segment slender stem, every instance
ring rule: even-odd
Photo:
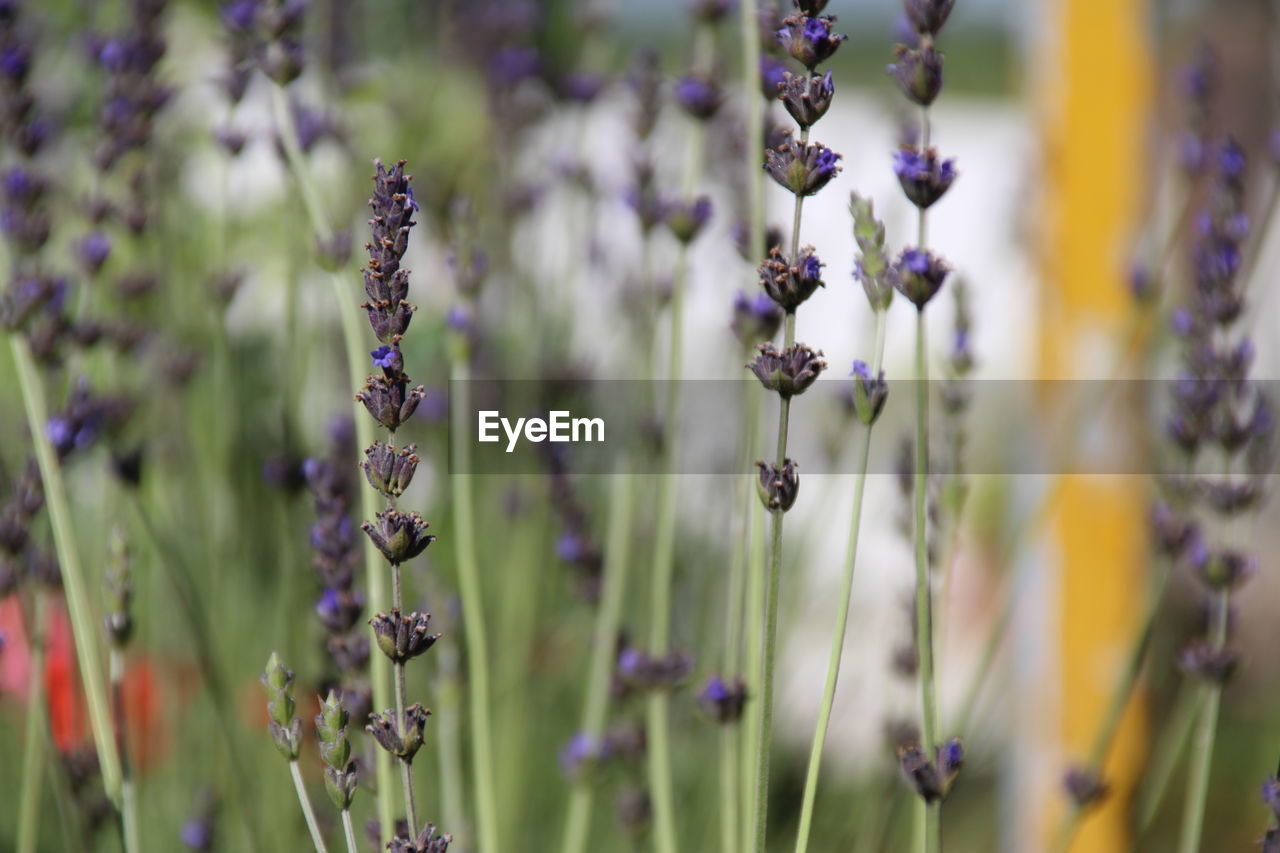
[[[310,180],[297,137],[297,133],[283,87],[274,86],[272,94],[275,117],[288,166],[300,195],[315,238],[328,239],[331,232],[314,185]],[[357,314],[352,310],[354,303],[344,278],[335,273],[329,277],[338,312],[351,387],[359,387],[366,374],[367,353],[361,338]],[[385,609],[386,595],[379,552],[370,539],[364,545],[366,581],[371,612],[379,612]],[[369,663],[375,708],[386,708],[392,698],[390,662],[375,654]],[[375,775],[378,792],[389,792],[394,786],[391,756],[383,750],[375,750]],[[393,804],[389,796],[377,796],[381,843],[388,843],[393,836],[395,819]],[[373,423],[363,414],[361,404],[353,402],[357,444],[361,449],[374,444]],[[373,518],[379,510],[375,492],[362,489],[361,510],[364,517]]]
[[[1187,749],[1195,722],[1199,717],[1204,697],[1199,685],[1184,681],[1168,720],[1152,751],[1153,761],[1146,778],[1138,805],[1135,841],[1150,827],[1167,791],[1175,769]]]
[[[753,693],[758,698],[763,679],[764,619],[766,591],[766,562],[763,517],[757,512],[758,500],[754,488],[747,488],[744,509],[746,520],[747,570],[746,669]],[[756,824],[754,810],[757,783],[756,774],[758,767],[755,751],[758,743],[761,719],[761,702],[753,701],[747,705],[741,748],[743,777],[741,794],[744,841],[743,850],[754,850]],[[755,430],[760,420],[763,399],[757,394],[752,396],[747,415]]]
[[[295,788],[315,849],[319,853],[327,853],[327,848],[317,822],[315,814],[303,781],[297,760],[289,760],[289,766]]]
[[[1150,645],[1159,608],[1170,572],[1168,560],[1161,560],[1157,577],[1150,583],[1139,633],[1132,647],[1124,669],[1113,693],[1094,742],[1087,768],[1092,773],[1100,776],[1123,715],[1135,690]],[[1084,809],[1074,806],[1068,810],[1058,837],[1056,849],[1062,853],[1069,850],[1085,813]]]
[[[739,803],[736,788],[739,777],[738,762],[738,726],[734,723],[727,723],[720,726],[719,765],[719,801],[721,846],[723,853],[739,853],[738,838],[739,822],[738,807]]]
[[[657,498],[657,514],[652,566],[650,652],[656,655],[667,654],[670,644],[671,597],[674,565],[675,531],[678,495],[674,471],[678,446],[676,439],[679,405],[678,381],[682,371],[685,290],[687,286],[689,245],[683,242],[678,249],[671,297],[666,392],[663,413],[663,463]],[[669,748],[669,693],[655,690],[647,697],[646,712],[647,755],[655,834],[655,848],[662,853],[675,853],[678,845],[675,816],[675,803]],[[692,195],[703,170],[703,150],[705,143],[705,123],[696,120],[688,136],[682,185],[686,196]],[[700,26],[696,32],[692,64],[696,72],[714,66],[714,32],[709,26]]]
[[[664,655],[669,649],[677,496],[674,468],[676,445],[675,429],[678,410],[678,381],[681,362],[684,294],[687,270],[686,250],[682,247],[677,259],[677,272],[672,294],[668,371],[664,412],[663,469],[660,473],[657,515],[652,570],[650,633],[649,643],[652,655]],[[655,848],[663,853],[674,853],[678,848],[674,813],[675,805],[669,749],[669,693],[657,689],[646,698],[647,756],[655,832]]]
[[[778,590],[781,570],[783,510],[773,510],[765,609],[762,666],[761,705],[756,762],[756,792],[753,846],[757,853],[764,853],[767,846],[767,816],[773,695],[778,609]],[[777,442],[776,466],[780,472],[785,463],[789,423],[790,399],[782,398],[780,402]],[[797,194],[795,198],[789,260],[793,262],[798,257],[800,228],[804,197]],[[787,311],[784,321],[784,349],[795,345],[795,311]],[[809,135],[809,127],[801,129],[800,142],[807,145]]]
[[[736,531],[730,562],[723,667],[723,674],[728,679],[741,674],[744,597],[747,580],[754,496],[750,481],[744,476],[734,478],[735,492],[733,506],[742,508],[740,528]],[[742,754],[744,720],[723,726],[720,741],[720,811],[721,841],[723,853],[739,853],[744,807],[742,800]],[[744,472],[750,469],[757,439],[758,405],[761,396],[748,386],[742,402],[743,428],[737,471]],[[755,674],[748,669],[751,678]]]
[[[590,744],[598,745],[603,738],[610,696],[610,678],[613,668],[615,643],[621,620],[622,607],[626,592],[634,498],[634,482],[629,475],[617,473],[612,484],[601,603],[597,613],[582,721],[582,732]],[[586,849],[596,784],[585,774],[576,781],[571,794],[562,849],[565,853],[581,853]],[[623,463],[620,468],[625,471],[627,466]]]
[[[20,333],[12,333],[9,339],[23,400],[28,427],[35,450],[55,541],[76,649],[79,670],[87,701],[91,728],[100,766],[104,791],[113,802],[119,803],[122,777],[118,752],[112,731],[97,639],[98,627],[91,610],[73,533],[74,528],[59,462],[45,431],[47,412],[44,394],[28,343]]]
[[[857,555],[864,494],[867,476],[873,425],[867,425],[863,431],[853,495],[853,508],[840,597],[838,602],[822,702],[812,742],[795,848],[796,853],[805,853],[808,847],[824,745],[834,702],[846,633]],[[877,310],[876,315],[876,341],[871,376],[878,377],[883,361],[887,311]]]
[[[422,828],[418,822],[416,802],[411,761],[403,758],[400,761],[400,774],[404,795],[406,815],[411,837],[415,835]]]
[[[457,642],[446,636],[433,648],[438,649],[435,691],[435,709],[437,741],[439,745],[440,782],[443,812],[450,827],[462,827],[465,821],[464,797],[466,793],[463,775],[463,759],[461,753],[460,721],[461,695]]]
[[[23,760],[17,843],[17,853],[35,853],[38,838],[45,745],[42,724],[46,713],[44,687],[47,611],[47,594],[43,586],[37,586],[32,604],[32,627],[29,633],[28,696],[24,733]]]
[[[769,556],[769,568],[766,590],[764,648],[762,662],[763,680],[760,691],[761,709],[757,753],[754,848],[759,853],[763,853],[767,848],[766,841],[771,732],[778,609],[778,591],[780,575],[783,512],[776,510],[772,512],[772,521]]]
[[[937,705],[933,653],[931,580],[929,572],[927,526],[928,440],[928,395],[925,315],[922,309],[917,311],[916,350],[916,428],[914,488],[914,545],[916,578],[915,603],[916,641],[919,665],[922,746],[929,760],[933,762],[937,744]],[[927,804],[921,797],[920,808],[928,814],[924,839],[925,849],[931,853],[940,849],[937,827],[940,809],[938,804]]]
[[[458,570],[469,676],[469,702],[473,751],[475,796],[479,849],[485,853],[500,853],[494,783],[489,690],[489,667],[483,598],[476,552],[473,512],[472,482],[469,465],[467,420],[470,416],[469,357],[465,345],[459,345],[453,355],[451,390],[452,404],[451,477],[457,537]]]
[[[1222,689],[1221,682],[1211,682],[1202,687],[1204,699],[1192,748],[1191,761],[1181,838],[1178,849],[1179,853],[1196,853],[1200,846]],[[1229,620],[1230,594],[1227,588],[1219,591],[1212,638],[1213,648],[1218,652],[1225,646]]]
[[[754,264],[764,260],[765,250],[764,158],[763,131],[765,107],[760,90],[759,60],[761,51],[758,2],[754,0],[740,0],[741,85],[744,105],[744,160],[748,229],[749,260]],[[744,414],[752,440],[745,444],[746,454],[742,468],[744,536],[746,547],[747,618],[746,623],[746,677],[752,690],[758,690],[760,683],[761,641],[764,589],[762,540],[758,533],[754,491],[747,479],[755,443],[754,437],[760,417],[760,398],[752,393],[744,407]],[[739,820],[745,844],[741,849],[754,849],[755,843],[751,836],[755,822],[743,823],[750,819],[755,789],[754,769],[757,765],[746,752],[754,747],[759,727],[759,702],[750,702],[744,716],[738,745],[741,771],[740,790],[741,816]]]
[[[117,745],[121,757],[122,779],[120,815],[124,853],[140,853],[142,848],[140,843],[136,796],[127,749],[123,701],[124,656],[121,650],[113,646],[109,653],[109,666],[112,702],[116,727]]]
[[[347,853],[359,853],[359,848],[357,843],[350,811],[347,809],[341,810],[341,819],[343,827]]]

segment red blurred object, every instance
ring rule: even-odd
[[[169,749],[171,740],[170,722],[162,711],[165,699],[164,688],[168,684],[175,704],[185,705],[190,696],[189,667],[178,664],[164,664],[146,655],[133,655],[126,664],[120,695],[130,761],[135,768],[144,769],[162,761]],[[55,746],[63,754],[90,742],[87,705],[79,676],[73,637],[64,600],[59,597],[48,600],[46,618],[46,654],[44,678],[51,736]],[[0,694],[25,707],[28,694],[31,649],[18,600],[12,596],[0,601],[0,632],[5,638],[4,650],[0,654]],[[161,675],[165,672],[178,677],[167,679]]]

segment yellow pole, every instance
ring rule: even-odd
[[[1146,9],[1143,0],[1047,0],[1047,49],[1035,55],[1049,58],[1040,88],[1042,93],[1046,189],[1042,265],[1044,287],[1040,325],[1040,376],[1050,379],[1102,378],[1122,346],[1131,309],[1123,279],[1150,164],[1147,148],[1151,91]],[[1057,590],[1049,599],[1057,609],[1056,682],[1044,685],[1057,699],[1057,767],[1086,758],[1138,625],[1143,595],[1143,483],[1135,477],[1072,476],[1062,483],[1053,504],[1048,546],[1057,574]],[[1117,853],[1130,849],[1124,812],[1138,775],[1145,738],[1144,702],[1140,691],[1125,714],[1104,773],[1112,786],[1110,796],[1086,818],[1071,850],[1077,853]],[[1039,836],[1048,845],[1061,817],[1064,799],[1060,785],[1054,785],[1048,806],[1039,810]]]

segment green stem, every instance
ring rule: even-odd
[[[461,699],[457,643],[446,636],[434,648],[439,650],[437,657],[436,699],[437,741],[439,745],[441,797],[443,811],[450,827],[460,827],[465,823],[463,764],[460,733]]]
[[[764,155],[763,144],[764,107],[759,80],[760,34],[758,0],[740,0],[741,86],[745,106],[744,153],[745,185],[747,189],[749,258],[754,265],[765,259]],[[748,443],[742,470],[744,534],[747,556],[746,677],[752,690],[758,688],[760,677],[764,587],[763,542],[756,524],[756,497],[745,472],[750,471],[755,439]],[[754,775],[755,762],[747,751],[754,749],[759,725],[759,702],[750,702],[744,716],[740,741],[741,792],[740,797],[742,821],[750,820],[756,785]],[[760,419],[759,397],[751,394],[744,414],[753,438]],[[751,836],[755,822],[742,824],[744,849],[753,849],[755,845]]]
[[[87,701],[91,728],[100,766],[104,791],[113,802],[119,804],[122,777],[118,752],[112,731],[97,639],[98,627],[91,610],[73,533],[74,528],[59,462],[45,431],[47,412],[44,394],[28,343],[19,333],[12,333],[10,342],[32,442],[34,446],[54,536],[76,649],[79,670]]]
[[[1200,846],[1222,690],[1222,683],[1212,682],[1202,688],[1204,699],[1192,749],[1190,770],[1183,816],[1182,832],[1178,849],[1179,853],[1196,853]],[[1219,651],[1225,646],[1229,619],[1230,593],[1224,589],[1219,592],[1212,640],[1214,650]]]
[[[1153,759],[1138,805],[1135,839],[1140,837],[1151,825],[1167,791],[1175,769],[1187,749],[1195,722],[1199,716],[1204,696],[1198,686],[1186,680],[1180,690],[1167,724],[1152,751]]]
[[[461,344],[453,355],[451,393],[452,401],[451,480],[457,533],[457,558],[465,637],[468,648],[469,696],[479,850],[485,853],[498,853],[503,849],[499,843],[494,784],[489,689],[489,666],[483,601],[475,543],[472,486],[469,463],[467,419],[470,415],[469,372],[469,355]]]
[[[921,308],[917,313],[916,346],[916,423],[914,489],[914,509],[915,599],[916,643],[919,660],[922,746],[929,761],[934,761],[937,747],[937,707],[933,652],[931,579],[929,573],[927,526],[928,437],[928,376],[925,313]],[[922,797],[918,807],[926,813],[924,849],[930,853],[940,850],[940,807],[937,803],[927,804]]]
[[[1135,689],[1152,639],[1156,618],[1170,572],[1168,561],[1161,560],[1157,576],[1149,585],[1140,631],[1131,649],[1123,671],[1111,698],[1095,739],[1087,767],[1088,771],[1100,777],[1107,757],[1124,713]],[[1068,853],[1086,810],[1072,805],[1068,810],[1058,837],[1056,849],[1062,853]]]
[[[124,717],[123,694],[124,660],[122,651],[113,646],[109,653],[109,666],[112,701],[117,734],[117,746],[121,756],[122,780],[120,813],[123,845],[125,853],[140,853],[141,849],[137,811],[136,793],[132,777],[125,738],[126,729]]]
[[[846,633],[857,555],[864,494],[867,476],[873,425],[867,425],[863,431],[858,467],[854,486],[852,515],[840,598],[838,602],[822,702],[813,738],[805,784],[795,850],[799,853],[805,853],[808,847],[824,745],[834,702]],[[878,378],[883,361],[887,312],[880,310],[876,312],[876,326],[874,360],[871,375]]]
[[[663,468],[659,482],[652,568],[652,599],[650,629],[650,652],[656,655],[667,654],[670,646],[671,598],[673,580],[677,497],[674,469],[677,446],[676,435],[679,407],[679,379],[681,375],[685,292],[687,284],[689,245],[683,242],[678,249],[671,297],[666,392],[663,413]],[[677,846],[674,793],[669,748],[669,695],[664,691],[655,691],[648,696],[646,717],[647,751],[650,791],[653,811],[656,849],[662,853],[675,853]],[[703,149],[705,142],[705,123],[697,120],[688,136],[682,184],[685,196],[692,196],[703,169]],[[703,25],[696,31],[693,58],[694,70],[714,65],[714,32]]]
[[[746,520],[747,566],[746,670],[749,683],[754,693],[758,693],[763,680],[763,660],[766,569],[764,526],[757,511],[758,501],[754,488],[749,483],[744,498],[744,512]],[[753,701],[747,705],[741,748],[741,765],[743,773],[741,796],[745,850],[755,850],[755,832],[754,805],[757,785],[756,774],[757,768],[756,751],[760,729],[761,702]],[[762,399],[759,394],[753,394],[746,413],[754,432],[760,421]]]
[[[597,746],[603,739],[610,695],[610,678],[613,670],[615,646],[627,584],[634,497],[634,484],[630,475],[619,473],[614,476],[610,503],[602,595],[594,629],[593,645],[582,719],[582,732],[590,744]],[[596,783],[585,774],[575,782],[571,795],[562,850],[566,853],[581,853],[586,849]],[[625,471],[628,465],[621,463],[620,470]]]
[[[290,771],[302,811],[316,851],[320,853],[327,853],[327,848],[319,828],[313,808],[308,795],[299,769],[297,759],[289,761]]]
[[[734,478],[735,492],[733,506],[742,508],[741,527],[735,534],[730,563],[723,668],[724,677],[733,678],[741,674],[741,649],[743,630],[744,592],[747,582],[754,495],[749,480],[743,476]],[[741,796],[742,780],[741,753],[745,721],[741,720],[736,723],[723,726],[720,741],[720,812],[721,842],[724,853],[739,853],[742,815],[745,811]],[[743,416],[742,439],[737,471],[744,472],[750,469],[757,439],[758,405],[761,396],[744,383],[746,394],[742,402]]]
[[[754,823],[753,848],[759,853],[764,853],[767,846],[767,816],[774,676],[776,653],[779,584],[781,567],[783,510],[773,510],[768,576],[766,588],[762,666],[761,705],[756,762],[756,795],[754,807]],[[778,426],[776,465],[780,472],[785,463],[789,423],[790,399],[781,397]],[[799,236],[804,196],[795,196],[789,260],[794,263],[799,251]],[[784,349],[795,345],[795,311],[787,311],[784,321]],[[800,142],[807,145],[809,135],[809,127],[801,129]]]
[[[32,628],[29,634],[28,697],[24,734],[23,761],[17,842],[17,853],[35,853],[38,838],[45,745],[42,722],[46,713],[44,684],[47,613],[47,595],[43,586],[38,586],[33,599]]]
[[[347,809],[341,810],[341,819],[343,827],[347,853],[359,853],[359,848],[357,843],[350,811]]]
[[[309,178],[283,87],[275,86],[273,90],[273,107],[286,160],[301,198],[315,239],[328,239],[331,232],[314,186]],[[329,276],[338,312],[351,387],[360,387],[366,375],[367,353],[361,337],[354,299],[342,277],[335,273]],[[386,608],[386,592],[382,575],[382,560],[372,541],[366,541],[364,551],[370,612],[380,612]],[[387,708],[392,699],[390,662],[375,654],[369,663],[375,708]],[[395,786],[390,755],[383,750],[375,750],[375,773],[377,789],[383,795]],[[377,796],[381,843],[389,843],[394,831],[394,808],[389,796]],[[353,403],[357,444],[361,449],[374,444],[373,423],[365,416],[359,403]],[[380,511],[375,492],[362,489],[361,510],[364,516],[371,519]]]
[[[674,468],[676,446],[675,433],[679,403],[678,386],[682,347],[684,290],[687,270],[686,250],[681,248],[677,261],[677,270],[672,296],[668,368],[664,414],[663,469],[660,473],[654,550],[652,566],[650,648],[653,655],[667,654],[670,645],[671,600],[674,564],[675,526],[677,499]],[[668,718],[669,694],[659,689],[648,696],[646,705],[647,755],[655,831],[655,848],[663,853],[673,853],[678,849],[674,813],[675,805],[670,763]]]

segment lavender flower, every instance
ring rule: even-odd
[[[681,78],[677,81],[675,91],[677,103],[690,115],[696,119],[705,121],[713,117],[718,111],[723,101],[723,96],[714,80],[704,76],[690,75]]]
[[[740,291],[735,295],[731,327],[740,342],[745,346],[752,347],[775,336],[783,320],[784,310],[766,293],[759,293],[753,298],[749,298]]]
[[[854,409],[860,421],[869,427],[878,418],[887,400],[888,388],[883,370],[874,376],[866,363],[860,360],[854,360],[851,375],[855,378],[853,399]]]
[[[781,28],[776,31],[775,38],[780,47],[812,72],[816,67],[829,59],[848,36],[833,33],[830,28],[835,19],[830,16],[812,17],[805,15],[795,15],[785,19]]]
[[[828,184],[840,170],[840,155],[820,143],[808,143],[788,138],[782,145],[766,152],[765,168],[778,184],[798,196],[812,196]]]
[[[913,248],[904,249],[893,265],[894,287],[921,310],[932,299],[941,288],[950,270],[946,262],[929,252]]]
[[[434,824],[428,823],[414,839],[398,836],[393,838],[387,848],[390,853],[447,853],[448,846],[452,841],[452,836],[448,834],[436,834]]]
[[[762,54],[759,61],[762,92],[766,99],[771,101],[779,96],[780,89],[786,84],[789,74],[785,63],[769,54]]]
[[[731,683],[726,683],[720,676],[716,675],[709,678],[697,696],[698,705],[706,714],[718,723],[725,724],[737,722],[741,717],[747,697],[746,684],[740,679],[736,679]]]
[[[921,36],[932,36],[937,34],[946,22],[954,6],[955,0],[903,0],[904,10],[910,23]]]
[[[690,201],[673,200],[666,203],[664,220],[668,228],[679,242],[687,245],[697,238],[711,217],[712,209],[710,199],[705,196],[700,196]]]
[[[904,146],[894,153],[893,168],[906,197],[920,209],[927,209],[942,197],[952,184],[957,174],[954,167],[954,159],[940,160],[935,149],[929,148],[922,151],[910,146]]]
[[[758,346],[759,353],[753,361],[747,365],[767,390],[774,391],[784,399],[803,393],[827,366],[820,351],[815,351],[803,344],[794,344],[779,352],[770,342]]]
[[[795,75],[785,72],[782,83],[778,88],[777,96],[783,103],[788,112],[801,128],[810,127],[823,117],[828,110],[835,92],[831,71],[827,71],[824,75],[811,74]]]
[[[758,461],[755,463],[758,470],[757,485],[757,493],[766,510],[786,512],[793,506],[798,495],[799,483],[798,466],[788,457],[780,470],[777,466]]]
[[[816,292],[817,288],[825,285],[821,279],[822,263],[814,253],[814,247],[806,246],[800,252],[794,263],[790,263],[777,249],[772,250],[769,259],[764,262],[759,269],[761,285],[770,298],[787,312],[793,312]]]

